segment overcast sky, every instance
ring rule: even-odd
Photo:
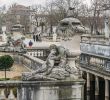
[[[35,4],[40,4],[44,5],[45,4],[47,0],[0,0],[0,6],[5,5],[9,6],[10,5],[14,3],[23,4],[21,5],[29,6]]]
[[[84,3],[90,5],[90,0],[84,0]]]
[[[45,5],[46,1],[52,1],[50,0],[0,0],[0,6],[4,5],[8,6],[14,3],[22,4],[23,5],[28,6],[36,4],[40,4]],[[90,0],[84,0],[84,2],[90,4],[90,1],[89,3]]]

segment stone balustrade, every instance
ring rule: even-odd
[[[84,80],[80,79],[79,80],[75,81],[77,80],[71,80],[71,82],[69,81],[0,81],[0,100],[54,100],[59,99],[63,100],[68,99],[83,100],[83,94],[84,82],[85,84]]]
[[[26,52],[23,53],[23,52],[16,51],[10,50],[5,51],[3,48],[4,48],[4,46],[0,46],[1,50],[0,48],[0,55],[4,55],[8,54],[11,55],[22,54],[26,54],[30,56],[31,56],[42,59],[43,60],[45,60],[47,57],[49,53],[49,48],[45,47],[29,48],[25,48]]]
[[[110,39],[105,37],[104,35],[88,35],[84,36],[81,36],[81,43],[86,43],[95,44],[106,45],[110,45]]]
[[[39,58],[43,60],[45,60],[47,57],[49,53],[49,48],[45,47],[40,47],[42,48],[38,47],[36,48],[25,48],[27,49],[27,53],[25,54],[27,54],[34,57]]]
[[[24,65],[25,66],[29,68],[31,72],[32,71],[40,68],[46,59],[49,54],[49,48],[44,47],[40,48],[41,47],[37,48],[27,48],[27,53],[25,54],[17,52],[10,52],[12,51],[8,52],[9,51],[0,52],[0,55],[11,55],[14,59],[15,63]],[[74,60],[71,61],[70,59],[74,59],[75,57],[79,55],[80,54],[75,54],[77,53],[67,51],[68,55],[67,58],[69,62],[73,62]]]
[[[31,56],[27,54],[20,54],[16,55],[13,55],[13,56],[15,63],[21,64],[27,67],[31,70],[35,70],[40,68],[44,62],[44,61],[38,58]]]
[[[82,53],[80,57],[80,61],[76,63],[80,63],[81,70],[82,69],[84,69],[94,73],[95,74],[97,74],[103,77],[108,77],[106,78],[110,79],[110,67],[109,67],[110,65],[110,61],[109,57],[106,57],[106,58],[102,56],[93,55],[85,54]]]

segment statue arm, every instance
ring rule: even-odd
[[[60,55],[57,56],[52,54],[51,55],[50,54],[48,58],[52,60],[56,60],[60,59]]]

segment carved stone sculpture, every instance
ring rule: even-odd
[[[13,39],[9,36],[7,39],[7,44],[6,42],[4,50],[11,51],[15,51],[24,52],[25,51],[24,47],[24,43],[23,42],[24,38],[22,38],[22,37],[16,40]]]
[[[47,58],[45,62],[40,69],[38,69],[35,71],[31,73],[23,73],[22,78],[24,80],[64,80],[68,77],[70,77],[70,75],[76,73],[76,70],[70,66],[69,66],[67,57],[68,55],[68,53],[66,49],[60,46],[60,47],[55,46],[57,45],[51,45],[50,48],[50,53]]]

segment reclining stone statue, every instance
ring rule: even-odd
[[[37,71],[27,73],[23,73],[22,78],[24,80],[65,80],[68,76],[69,78],[71,73],[72,74],[78,73],[77,75],[79,75],[79,71],[80,70],[75,71],[77,70],[73,70],[75,69],[69,66],[67,56],[68,56],[68,52],[65,48],[60,46],[58,47],[55,45],[51,45],[50,48],[50,53],[47,58],[45,62],[40,69],[35,70]]]

